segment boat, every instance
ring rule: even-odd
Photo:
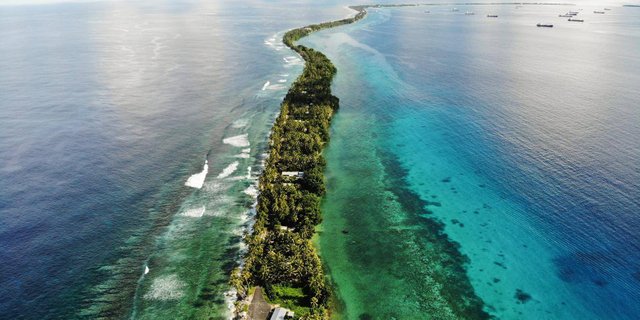
[[[575,11],[577,12],[571,11],[569,11],[568,14],[572,15],[576,15],[580,12]]]
[[[487,15],[487,17],[492,18],[496,18],[499,16],[497,15]]]
[[[582,19],[573,19],[569,18],[568,21],[575,22],[584,22],[584,20]]]
[[[553,26],[553,24],[542,24],[538,23],[537,26],[538,27],[543,27],[552,28]]]
[[[472,12],[471,12],[468,11],[463,14],[467,15],[474,15],[474,13]]]
[[[566,14],[562,14],[558,16],[561,17],[566,17],[570,18],[574,16],[575,15]]]
[[[605,14],[605,12],[603,11],[593,11],[594,14]]]
[[[460,10],[456,8],[454,8],[450,10],[453,12],[457,12]]]
[[[426,12],[425,10],[425,13],[429,13],[431,12],[427,10]]]
[[[604,8],[605,11],[609,11],[612,9],[608,8]]]

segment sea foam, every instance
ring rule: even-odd
[[[257,198],[258,194],[258,190],[255,185],[250,185],[250,186],[246,188],[243,192],[244,193],[247,195],[252,197],[253,198]]]
[[[200,172],[189,177],[185,184],[187,186],[199,189],[202,188],[205,179],[208,172],[208,160],[205,160],[203,171]]]
[[[178,279],[177,275],[174,274],[170,275],[157,278],[154,280],[149,291],[144,296],[145,299],[152,300],[162,300],[160,301],[177,300],[179,299],[185,294],[181,291],[186,287],[185,283]]]
[[[245,127],[249,124],[249,120],[247,119],[237,119],[239,120],[235,120],[232,124],[232,127],[235,128],[241,128]]]
[[[232,173],[236,171],[239,165],[239,163],[240,162],[236,161],[232,163],[225,168],[223,170],[217,177],[218,179],[222,179],[227,177],[231,175]]]
[[[275,85],[271,85],[266,89],[271,90],[282,90],[287,89],[287,86],[282,84],[273,84]]]
[[[298,57],[294,56],[288,56],[283,58],[286,67],[297,65],[304,65],[303,60]]]
[[[206,210],[205,206],[201,206],[203,207],[189,209],[185,211],[180,215],[188,217],[193,217],[198,218],[203,216]]]
[[[246,148],[241,150],[242,153],[234,156],[238,158],[248,159],[250,157],[250,153],[251,149],[250,148]]]
[[[237,147],[249,147],[250,145],[248,138],[248,134],[241,134],[243,135],[239,135],[223,139],[223,143],[231,145]]]
[[[281,38],[281,37],[276,34],[274,34],[273,37],[264,40],[264,44],[272,48],[277,51],[279,51],[283,49],[284,48],[284,44],[280,41],[277,40]]]

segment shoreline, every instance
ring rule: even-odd
[[[316,227],[322,222],[321,202],[325,194],[325,175],[326,162],[323,155],[324,148],[329,141],[329,129],[333,115],[339,107],[339,99],[331,93],[331,85],[337,69],[323,53],[295,43],[314,32],[357,22],[366,16],[368,8],[407,7],[443,5],[475,5],[480,3],[423,3],[419,4],[376,4],[347,6],[356,14],[342,19],[291,29],[284,34],[282,41],[287,47],[297,53],[305,62],[302,73],[292,84],[281,104],[280,112],[271,129],[268,156],[259,179],[256,213],[251,234],[244,239],[247,249],[238,266],[232,271],[229,282],[232,288],[227,296],[235,297],[232,309],[233,317],[237,319],[246,319],[252,304],[252,292],[257,288],[263,287],[268,305],[285,307],[295,312],[297,317],[316,319],[328,318],[335,307],[343,303],[335,293],[333,281],[325,273],[326,268],[318,254],[319,247],[313,242],[317,238]],[[491,3],[496,4],[544,4],[563,5],[560,3],[521,3]]]
[[[329,140],[329,129],[332,117],[339,107],[339,99],[331,94],[331,84],[337,70],[328,58],[319,51],[296,44],[297,41],[316,31],[353,23],[365,17],[367,6],[349,6],[357,13],[352,17],[318,24],[314,24],[290,30],[283,36],[283,43],[302,57],[305,63],[302,73],[292,84],[281,105],[280,112],[272,128],[269,140],[269,155],[260,178],[255,220],[253,226],[252,234],[245,239],[248,249],[241,264],[231,274],[230,283],[235,292],[234,317],[240,319],[247,318],[251,301],[247,301],[256,287],[263,287],[270,304],[285,307],[296,312],[296,316],[311,319],[327,318],[329,314],[329,304],[331,293],[324,274],[322,263],[312,242],[316,227],[321,221],[320,202],[325,192],[324,169],[326,165],[322,152]]]
[[[320,205],[325,193],[324,173],[326,162],[322,153],[329,140],[329,129],[332,117],[339,107],[339,99],[331,94],[331,84],[337,70],[330,60],[321,52],[295,43],[314,32],[357,22],[365,17],[369,8],[463,5],[576,5],[569,3],[520,2],[475,3],[477,2],[461,3],[372,4],[347,6],[355,11],[355,15],[338,20],[305,26],[287,31],[282,40],[287,47],[297,53],[305,62],[303,72],[292,84],[281,104],[280,113],[273,125],[269,139],[269,151],[259,183],[255,217],[252,233],[245,238],[247,250],[238,267],[233,270],[230,279],[231,288],[230,296],[234,296],[233,316],[237,319],[244,319],[251,304],[250,298],[255,288],[262,287],[271,306],[282,306],[296,311],[296,317],[316,319],[326,318],[331,314],[332,306],[342,303],[332,290],[332,280],[327,276],[318,253],[316,228],[322,221]]]

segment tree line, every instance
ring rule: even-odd
[[[331,82],[337,70],[330,60],[319,51],[295,43],[315,31],[347,24],[360,20],[366,15],[365,7],[352,7],[359,12],[352,18],[312,25],[288,31],[283,38],[283,43],[299,54],[306,61],[302,73],[292,85],[282,102],[280,112],[271,131],[269,156],[259,181],[259,192],[253,233],[245,239],[248,247],[243,266],[233,271],[230,281],[237,291],[239,301],[244,299],[252,286],[263,286],[268,296],[273,295],[272,288],[278,286],[301,288],[305,296],[300,303],[310,311],[306,314],[295,314],[302,319],[328,319],[328,304],[330,291],[326,282],[320,258],[311,242],[316,227],[322,220],[320,209],[321,199],[325,192],[324,173],[326,162],[321,152],[329,140],[329,130],[332,117],[339,107],[339,99],[331,94]],[[300,177],[283,176],[284,171],[303,172]]]

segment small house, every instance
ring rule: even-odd
[[[290,319],[294,317],[294,312],[284,308],[279,307],[274,310],[270,320],[279,320]]]
[[[286,177],[290,177],[294,178],[299,179],[304,177],[304,172],[294,171],[283,171],[282,174],[282,176]]]

